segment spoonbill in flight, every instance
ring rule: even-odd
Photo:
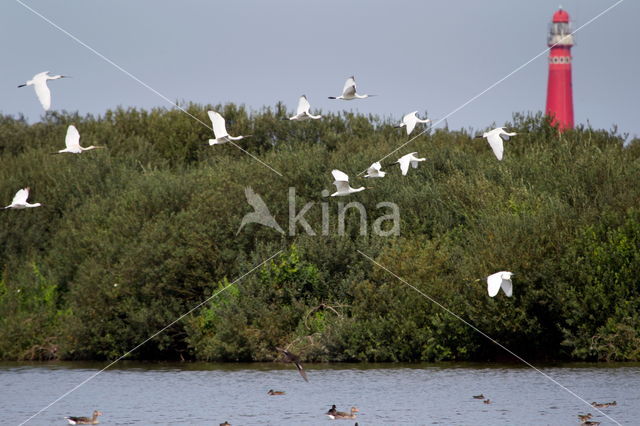
[[[503,139],[508,141],[509,137],[517,135],[517,133],[515,132],[510,133],[505,130],[503,126],[492,130],[488,132],[483,133],[482,138],[486,138],[494,153],[496,157],[499,161],[503,159],[503,153],[504,149],[503,144]],[[480,136],[476,137],[480,139]]]
[[[429,119],[420,119],[416,116],[418,111],[414,111],[410,113],[403,116],[401,124],[394,127],[399,128],[406,127],[407,135],[410,135],[414,129],[417,123],[428,123],[432,121]]]
[[[351,188],[349,184],[349,178],[347,174],[339,170],[335,169],[331,172],[335,180],[333,183],[336,187],[337,191],[331,195],[332,197],[337,196],[344,196],[365,190],[365,187],[355,188]]]
[[[501,271],[491,275],[487,277],[488,293],[490,297],[495,297],[501,288],[507,297],[512,297],[512,282],[511,278],[514,273],[506,271]]]
[[[370,95],[366,94],[362,95],[356,93],[356,83],[353,75],[346,80],[341,96],[335,97],[329,97],[329,99],[340,99],[344,100],[363,99],[374,96],[376,95]]]
[[[419,162],[426,161],[426,158],[419,158],[414,155],[418,152],[413,152],[399,158],[396,162],[400,164],[401,171],[403,176],[407,175],[409,168],[409,164],[414,168],[418,167]]]
[[[218,113],[214,111],[208,111],[208,114],[211,120],[215,139],[209,139],[209,145],[223,144],[228,142],[240,140],[248,137],[252,135],[240,136],[232,137],[227,132],[224,118]]]
[[[302,95],[299,99],[296,114],[288,119],[291,120],[297,120],[302,121],[310,119],[320,119],[322,115],[314,115],[310,114],[310,105],[306,97],[306,95]]]
[[[38,98],[41,104],[45,111],[49,111],[51,104],[51,93],[47,85],[47,80],[54,80],[64,78],[68,78],[69,76],[60,75],[56,75],[50,76],[49,71],[45,71],[37,74],[30,80],[25,83],[18,86],[18,88],[28,86],[34,86],[35,91]]]
[[[29,195],[30,187],[25,187],[27,188],[21,189],[17,192],[14,197],[11,204],[3,208],[8,209],[12,208],[15,209],[20,209],[40,207],[42,205],[39,203],[31,204],[27,202]]]
[[[67,131],[65,141],[66,148],[58,151],[56,154],[61,153],[70,153],[79,154],[85,151],[102,148],[104,147],[99,146],[90,146],[85,148],[80,146],[80,135],[78,131],[74,125],[69,125]]]
[[[368,178],[381,178],[385,176],[386,172],[382,171],[381,168],[382,167],[380,162],[374,162],[367,170],[367,174],[363,177]]]

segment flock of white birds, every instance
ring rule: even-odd
[[[49,75],[49,70],[37,74],[30,80],[17,87],[33,86],[38,99],[45,111],[49,110],[51,106],[51,92],[47,85],[47,80],[55,80],[70,77],[62,75]],[[227,133],[224,116],[215,111],[208,111],[215,139],[209,139],[209,145],[217,145],[241,140],[252,135],[231,136]],[[512,273],[507,271],[501,271],[487,277],[488,290],[489,296],[495,297],[501,288],[507,297],[512,297]],[[517,134],[513,132],[507,132],[502,126],[478,136],[486,139],[498,160],[502,160],[504,150],[503,141]],[[74,125],[70,125],[67,130],[65,141],[66,147],[54,154],[67,153],[79,154],[86,151],[103,147],[97,146],[80,147],[80,134]],[[345,196],[366,190],[366,187],[352,188],[349,183],[349,175],[335,168],[331,173],[334,179],[336,190],[331,196]],[[329,99],[344,100],[366,99],[377,95],[357,94],[355,78],[351,76],[346,81],[341,95],[328,97]],[[311,107],[306,95],[302,95],[299,99],[295,115],[288,119],[292,121],[300,121],[321,119],[322,115],[314,115],[310,113]],[[41,203],[29,203],[29,186],[16,192],[11,204],[4,209],[20,209],[40,207]],[[406,176],[410,167],[415,168],[427,158],[417,158],[417,152],[413,152],[400,157],[394,164],[399,164],[402,176]],[[406,129],[407,135],[412,133],[417,124],[426,124],[432,121],[428,119],[420,119],[417,115],[417,110],[403,116],[401,123],[395,127]],[[365,178],[382,178],[386,175],[380,162],[374,162],[367,170]]]

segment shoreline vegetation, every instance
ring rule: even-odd
[[[0,115],[0,196],[4,207],[19,188],[30,186],[32,197],[44,204],[40,209],[0,212],[0,360],[112,360],[122,355],[278,251],[283,252],[126,357],[132,360],[251,362],[279,359],[276,345],[293,351],[305,362],[378,362],[505,361],[513,357],[364,257],[361,251],[528,361],[640,361],[640,141],[617,133],[583,126],[560,134],[543,115],[516,114],[506,126],[519,134],[505,143],[505,160],[498,162],[486,142],[465,130],[434,129],[383,161],[386,178],[367,180],[356,175],[409,139],[390,119],[351,113],[322,113],[323,119],[299,123],[288,122],[284,104],[253,112],[232,104],[212,106],[184,105],[187,111],[208,124],[207,109],[220,110],[231,133],[254,135],[239,145],[283,174],[282,178],[233,146],[208,146],[211,130],[176,109],[115,109],[98,116],[52,111],[32,125],[23,118]],[[295,187],[297,208],[316,202],[304,217],[317,235],[309,235],[300,226],[292,237],[256,223],[239,228],[243,215],[252,211],[245,198],[246,186],[261,196],[278,222],[287,230],[289,188]],[[361,235],[358,210],[347,211],[344,232],[338,233],[337,202],[361,202],[373,220],[382,214],[375,207],[381,200],[399,205],[400,235]],[[322,190],[332,190],[331,168],[347,171],[354,183],[372,188],[339,201],[321,196]],[[72,155],[50,155],[64,146],[64,135],[69,124],[76,125],[86,145],[104,145],[107,149]],[[513,271],[514,297],[487,297],[485,277],[499,270]],[[428,159],[403,177],[392,161],[413,150]],[[323,202],[331,209],[328,234],[321,232]]]

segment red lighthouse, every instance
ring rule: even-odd
[[[569,21],[569,14],[565,11],[560,9],[554,13],[548,39],[548,45],[550,49],[548,86],[547,90],[546,113],[561,130],[574,127],[574,121],[572,87],[572,80],[571,51],[574,41]]]

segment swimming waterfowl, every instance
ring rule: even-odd
[[[355,419],[357,414],[353,414],[360,411],[355,407],[351,407],[351,409],[350,413],[348,413],[337,411],[333,416],[333,418],[338,419]]]
[[[485,398],[483,394],[478,394],[480,395],[474,395],[473,398],[476,399],[485,399]]]
[[[219,426],[231,426],[231,424],[226,421],[223,423],[219,424]]]
[[[614,402],[602,403],[592,402],[591,406],[598,408],[605,408],[618,405],[616,401],[612,401]]]
[[[301,364],[298,356],[282,348],[276,347],[276,349],[284,354],[288,362],[293,362],[298,370],[303,379],[308,382],[308,379],[306,373],[303,368]]]
[[[592,414],[590,413],[588,413],[584,415],[578,414],[578,417],[581,422],[585,422],[592,418]]]
[[[327,415],[332,416],[337,412],[336,405],[334,404],[326,413]]]
[[[597,426],[601,424],[601,422],[595,421],[586,421],[581,423],[583,424],[581,425],[586,426]]]
[[[275,391],[271,389],[268,391],[268,395],[285,395],[285,392],[283,391]]]
[[[73,425],[84,424],[91,424],[89,425],[99,424],[99,421],[97,419],[98,416],[102,415],[102,412],[95,410],[91,418],[87,417],[77,417],[73,416],[65,417],[69,424]]]
[[[492,403],[490,399],[487,399],[482,402],[485,404],[490,404]]]

